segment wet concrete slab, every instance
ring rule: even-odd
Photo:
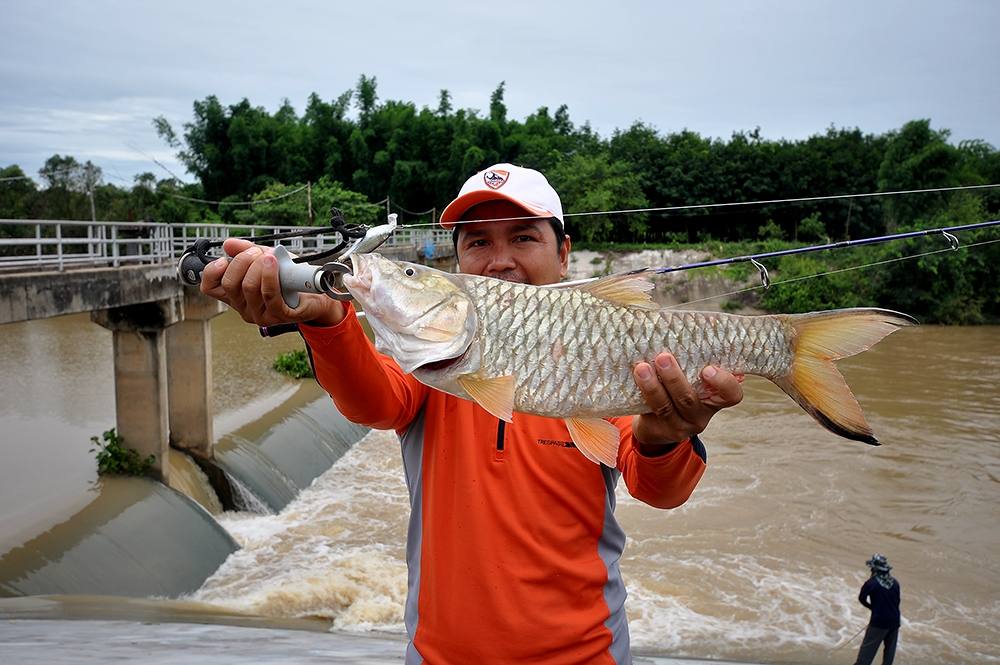
[[[188,623],[151,623],[98,620],[0,619],[0,641],[3,665],[102,665],[107,663],[140,662],[144,665],[186,665],[205,662],[214,665],[345,664],[396,665],[403,662],[406,643],[402,637],[331,632],[325,633],[288,629]],[[635,656],[634,665],[707,665],[716,661]]]
[[[279,664],[292,663],[310,664],[369,663],[373,665],[395,665],[403,662],[405,641],[372,636],[309,632],[296,630],[203,624],[171,623],[152,624],[122,621],[87,620],[18,620],[0,621],[0,638],[4,665],[93,665],[122,662],[140,662],[146,665],[184,665],[203,662],[215,665]]]
[[[214,665],[357,664],[386,665],[404,663],[406,636],[381,633],[353,633],[330,631],[328,622],[308,619],[275,619],[222,611],[206,604],[164,600],[111,598],[96,596],[33,597],[0,600],[0,664],[5,665],[103,665],[107,663],[141,662],[145,665],[185,665],[205,662]],[[708,665],[717,661],[635,655],[634,665]],[[731,665],[752,665],[727,661]]]

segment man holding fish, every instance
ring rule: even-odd
[[[580,384],[596,381],[578,367],[566,368],[551,389],[519,382],[516,391],[511,378],[468,372],[429,387],[429,375],[455,373],[482,340],[458,343],[450,331],[475,318],[467,301],[432,303],[409,312],[396,312],[399,303],[380,301],[374,294],[379,276],[358,260],[346,286],[364,305],[380,339],[393,315],[421,321],[416,334],[398,343],[391,358],[376,351],[359,326],[352,306],[321,295],[303,294],[298,307],[291,310],[281,298],[276,261],[269,250],[234,238],[223,246],[233,261],[221,259],[205,267],[201,291],[228,303],[248,322],[264,326],[295,321],[310,350],[318,380],[347,418],[372,427],[397,430],[412,504],[407,549],[409,588],[404,617],[409,636],[406,663],[628,663],[631,659],[624,603],[626,594],[618,564],[626,539],[614,516],[615,487],[620,477],[635,498],[662,509],[684,504],[705,471],[705,449],[697,437],[715,413],[742,400],[741,377],[711,364],[687,376],[672,354],[662,351],[627,369],[642,415],[597,418],[598,406],[585,414],[546,418],[544,408],[526,409],[531,394],[544,406]],[[506,290],[557,283],[566,276],[571,244],[564,231],[560,198],[539,171],[501,163],[471,177],[440,218],[443,226],[453,229],[460,272],[509,282],[488,284]],[[614,282],[593,290],[593,296],[627,304],[636,299],[636,284]],[[580,352],[557,340],[545,347],[545,359],[520,370],[523,376]],[[519,330],[516,321],[508,338],[491,344],[496,353],[533,343],[531,330]],[[500,291],[511,305],[509,315],[515,316],[516,292]],[[426,286],[416,283],[409,302],[419,302]],[[398,268],[400,280],[421,268]],[[569,324],[552,316],[552,326]]]

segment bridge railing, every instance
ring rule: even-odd
[[[130,222],[91,222],[64,220],[22,220],[0,219],[0,270],[62,270],[75,267],[117,266],[132,264],[173,262],[197,239],[221,240],[232,236],[253,237],[306,230],[312,227],[220,224],[177,224]],[[428,258],[452,252],[450,230],[400,227],[385,247],[412,249],[417,255]],[[331,249],[342,240],[338,233],[290,238],[280,242],[292,252],[299,254]]]

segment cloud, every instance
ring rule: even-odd
[[[272,111],[287,97],[300,113],[312,91],[328,100],[353,87],[361,73],[378,77],[380,99],[400,99],[434,107],[441,89],[451,90],[455,107],[488,108],[490,92],[504,80],[509,118],[522,118],[542,106],[568,105],[575,124],[589,123],[604,136],[641,118],[666,133],[686,128],[708,136],[728,137],[732,132],[760,126],[766,138],[804,138],[833,124],[881,134],[915,118],[930,117],[937,128],[951,128],[955,139],[982,138],[1000,146],[1000,125],[994,121],[1000,98],[1000,48],[993,29],[1000,21],[1000,4],[964,0],[867,3],[861,0],[762,0],[752,3],[706,0],[698,3],[626,2],[615,6],[595,0],[579,0],[572,6],[514,0],[499,4],[452,1],[420,5],[374,0],[363,3],[311,3],[291,0],[281,4],[181,0],[159,5],[92,0],[87,3],[61,3],[57,12],[44,3],[8,3],[0,30],[0,163],[17,163],[32,171],[54,152],[74,154],[78,159],[113,158],[123,172],[154,165],[124,158],[128,144],[162,156],[165,147],[149,122],[162,113],[179,129],[191,116],[192,103],[213,94],[227,105],[245,98]]]

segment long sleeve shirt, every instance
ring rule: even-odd
[[[563,421],[516,412],[511,423],[502,422],[475,404],[428,387],[403,372],[393,360],[375,351],[350,307],[343,322],[327,329],[301,325],[318,379],[345,418],[374,428],[395,430],[400,438],[411,509],[407,542],[408,584],[405,621],[410,640],[406,663],[534,663],[559,664],[631,662],[624,603],[626,593],[618,566],[626,538],[614,517],[615,488],[620,477],[634,497],[658,508],[676,507],[685,502],[705,471],[705,450],[697,437],[658,457],[641,456],[632,435],[630,416],[610,419],[620,430],[621,441],[616,470],[592,463],[576,450]]]
[[[894,580],[892,587],[888,589],[882,586],[873,575],[864,583],[859,594],[859,602],[871,610],[870,625],[879,628],[893,629],[899,627],[901,622],[900,603],[900,584]]]

